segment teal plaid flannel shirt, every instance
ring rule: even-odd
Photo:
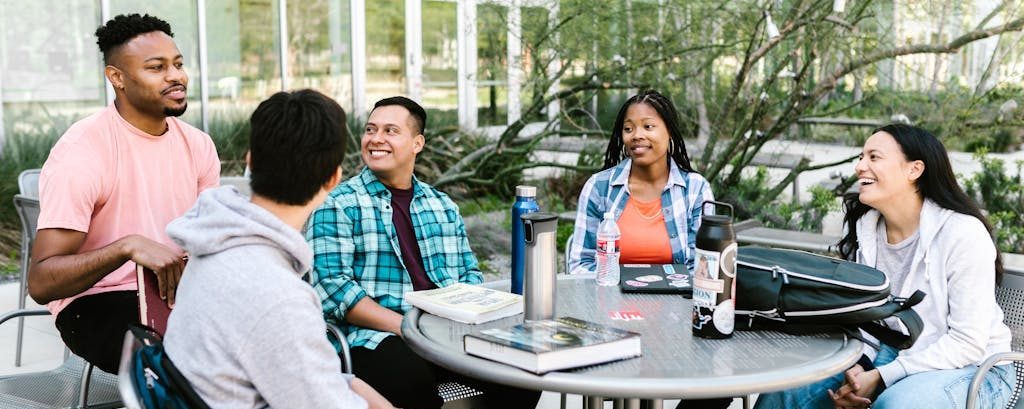
[[[404,298],[405,292],[413,290],[412,283],[400,255],[398,239],[392,219],[391,193],[365,166],[360,173],[337,186],[310,218],[306,236],[315,254],[311,280],[321,301],[326,320],[339,326],[345,333],[350,346],[374,349],[386,337],[393,334],[348,324],[345,320],[346,312],[367,295],[384,308],[403,314],[411,308]],[[470,247],[463,220],[455,203],[445,194],[413,177],[413,197],[410,207],[410,214],[425,270],[430,280],[440,288],[459,282],[474,284],[482,282],[477,260]]]

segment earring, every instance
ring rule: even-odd
[[[622,146],[621,151],[622,158],[624,158],[628,157],[628,152],[625,145]]]

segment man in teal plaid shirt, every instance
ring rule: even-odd
[[[377,102],[367,122],[361,140],[361,155],[366,167],[357,175],[339,185],[310,219],[306,236],[315,254],[312,275],[315,290],[321,299],[326,319],[342,328],[351,347],[354,374],[368,383],[399,408],[439,408],[443,403],[436,390],[439,381],[455,380],[483,391],[490,407],[535,407],[539,393],[479,381],[452,373],[422,359],[409,349],[401,337],[401,317],[410,307],[403,297],[406,292],[447,286],[459,282],[476,284],[482,281],[476,258],[472,252],[457,205],[445,194],[414,177],[415,157],[423,149],[426,112],[419,104],[405,97],[390,97]]]

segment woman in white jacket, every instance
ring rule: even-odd
[[[846,235],[840,242],[841,256],[876,268],[887,274],[894,297],[907,297],[919,288],[928,295],[914,308],[924,322],[923,332],[913,347],[903,351],[884,345],[880,351],[869,348],[857,365],[824,381],[791,390],[761,395],[755,408],[955,408],[964,407],[968,388],[980,362],[992,354],[1010,350],[1011,335],[994,296],[994,288],[1003,268],[990,233],[991,228],[979,209],[957,184],[944,145],[927,131],[912,126],[896,124],[880,128],[867,140],[855,169],[859,180],[860,192],[846,197]],[[979,397],[980,408],[1001,408],[1008,402],[1016,379],[1012,364],[998,365],[986,375]]]

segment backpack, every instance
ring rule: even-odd
[[[209,409],[208,405],[200,398],[191,385],[174,365],[164,350],[161,337],[157,332],[148,326],[134,324],[129,329],[133,335],[143,346],[132,352],[133,356],[129,369],[132,383],[135,390],[145,409]]]
[[[789,331],[812,330],[825,326],[839,326],[847,330],[850,335],[878,348],[874,343],[864,340],[856,329],[861,329],[888,345],[904,350],[912,346],[922,331],[923,323],[919,315],[910,308],[923,300],[925,293],[917,291],[909,298],[892,298],[888,279],[884,273],[866,265],[800,251],[747,246],[739,248],[737,256],[737,276],[735,280],[735,317],[737,330],[767,329]],[[904,331],[895,330],[881,324],[881,320],[895,318]]]

